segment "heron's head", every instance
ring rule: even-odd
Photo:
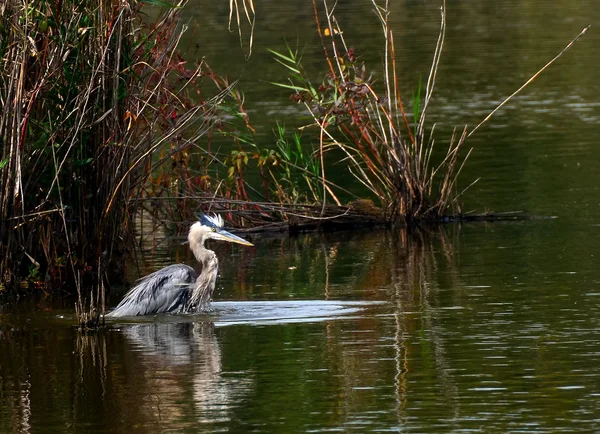
[[[188,236],[188,240],[193,250],[195,246],[203,246],[204,241],[210,239],[218,240],[236,243],[248,246],[253,246],[253,244],[240,237],[230,233],[223,229],[224,222],[221,216],[216,214],[212,216],[201,214],[198,221],[191,226]]]

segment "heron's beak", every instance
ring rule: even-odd
[[[235,243],[247,246],[254,246],[253,244],[244,239],[240,237],[230,233],[224,230],[220,230],[214,234],[213,237],[215,239]]]

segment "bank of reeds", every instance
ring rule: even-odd
[[[202,75],[202,64],[189,68],[175,50],[184,29],[177,15],[186,0],[165,9],[153,23],[143,22],[139,3],[116,0],[98,0],[53,2],[46,0],[7,0],[0,5],[0,98],[3,110],[0,116],[0,266],[0,290],[29,283],[43,287],[71,282],[80,288],[101,288],[104,277],[121,274],[122,258],[133,230],[132,217],[138,204],[130,198],[139,195],[154,167],[192,144],[214,124],[215,111],[223,94],[194,104],[186,95]],[[102,296],[85,292],[80,298],[80,309],[84,311],[93,297],[97,312],[103,311]],[[163,160],[156,157],[160,150]]]

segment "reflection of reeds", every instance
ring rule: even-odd
[[[412,336],[414,346],[415,334],[421,337],[422,353],[432,356],[432,360],[428,360],[434,368],[435,374],[439,380],[448,403],[453,409],[457,408],[457,387],[454,380],[443,334],[444,326],[441,321],[439,307],[439,274],[457,276],[455,233],[449,235],[444,227],[436,231],[406,230],[398,231],[390,247],[394,259],[392,269],[392,296],[396,303],[395,324],[396,375],[395,379],[398,419],[403,420],[405,413],[405,408],[411,392],[408,383],[408,378],[412,371],[418,370],[409,357],[412,350],[409,341]],[[451,287],[460,287],[460,282],[455,282]]]
[[[76,342],[75,349],[79,362],[79,381],[78,385],[83,387],[84,383],[88,380],[90,373],[98,377],[103,397],[106,393],[108,373],[108,356],[106,338],[105,333],[91,334],[78,333],[76,337]]]
[[[0,366],[0,401],[3,416],[0,420],[0,432],[19,432],[26,433],[32,430],[32,389],[31,372],[26,364],[26,358],[23,354],[24,345],[21,331],[9,324],[0,323],[0,354],[9,358],[3,359]],[[14,393],[6,393],[7,390]]]

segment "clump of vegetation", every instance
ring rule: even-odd
[[[467,135],[466,128],[452,136],[445,157],[435,165],[432,161],[435,140],[426,131],[426,121],[444,41],[446,22],[445,2],[441,9],[440,32],[430,73],[423,89],[418,88],[412,99],[412,115],[406,113],[397,76],[393,34],[388,21],[388,3],[383,6],[371,1],[381,23],[385,48],[384,81],[375,84],[355,50],[348,47],[342,30],[327,0],[323,0],[320,14],[315,0],[313,4],[317,29],[324,49],[327,74],[322,81],[316,83],[304,71],[299,53],[291,49],[284,53],[271,51],[275,59],[289,71],[289,82],[274,84],[292,90],[292,100],[305,106],[314,123],[303,128],[303,136],[297,131],[290,132],[278,123],[275,132],[275,146],[264,149],[254,145],[251,128],[242,106],[242,96],[226,82],[217,82],[218,87],[238,101],[237,118],[248,128],[245,133],[236,132],[237,149],[221,157],[211,153],[209,147],[198,149],[194,158],[185,158],[185,173],[174,181],[172,171],[164,174],[170,185],[177,184],[177,193],[172,197],[200,198],[218,210],[237,213],[251,222],[280,221],[293,222],[299,218],[361,222],[394,223],[400,221],[440,221],[446,215],[459,213],[457,183],[459,173],[468,156],[460,153]],[[372,197],[362,198],[331,182],[326,175],[331,158],[326,154],[336,150],[353,175],[372,193]],[[178,206],[179,216],[168,210],[170,222],[189,215]],[[260,186],[248,181],[253,170],[259,171]],[[339,198],[341,191],[345,197],[354,198],[354,202],[344,206]],[[222,172],[210,172],[211,164],[217,161]],[[205,152],[206,163],[197,165],[199,154]],[[188,180],[203,180],[193,184]],[[308,144],[301,142],[306,135]]]
[[[458,179],[472,149],[462,152],[467,139],[501,107],[528,85],[578,40],[586,32],[587,27],[557,55],[517,90],[503,101],[470,132],[466,127],[453,132],[444,150],[435,152],[434,127],[427,128],[428,113],[436,82],[446,31],[446,1],[442,0],[439,34],[427,80],[412,93],[411,103],[412,113],[407,113],[397,71],[393,32],[389,22],[389,1],[381,2],[370,0],[381,24],[384,48],[384,63],[380,82],[375,82],[355,50],[347,45],[342,28],[335,15],[336,3],[323,0],[320,6],[313,0],[314,16],[324,53],[327,74],[323,80],[315,82],[304,71],[299,53],[291,49],[284,53],[272,51],[275,60],[289,71],[289,82],[275,84],[293,91],[292,99],[305,106],[314,123],[303,128],[305,132],[313,128],[318,145],[319,173],[322,182],[321,217],[326,209],[325,202],[329,198],[340,204],[332,190],[327,187],[325,154],[333,150],[341,151],[349,170],[372,194],[381,208],[382,220],[388,223],[437,223],[458,219],[497,218],[497,215],[464,216],[460,207],[459,198],[476,180],[462,189],[458,189]]]
[[[382,206],[386,221],[409,220],[438,220],[448,212],[457,213],[456,182],[460,169],[469,154],[460,160],[459,153],[466,137],[466,130],[452,137],[445,157],[437,166],[432,163],[434,139],[426,134],[426,116],[433,92],[445,34],[445,3],[442,8],[440,32],[423,98],[419,87],[412,101],[413,117],[406,113],[397,74],[393,34],[388,21],[388,3],[381,7],[373,0],[373,6],[381,23],[385,48],[382,83],[375,84],[355,51],[347,46],[343,32],[328,2],[323,1],[323,16],[318,14],[315,3],[315,18],[323,46],[329,73],[321,83],[315,85],[304,72],[297,52],[290,49],[287,53],[274,52],[276,60],[290,71],[290,83],[279,83],[279,85],[294,90],[294,100],[305,105],[318,129],[321,158],[327,150],[338,149],[342,151],[353,175],[372,192]]]

